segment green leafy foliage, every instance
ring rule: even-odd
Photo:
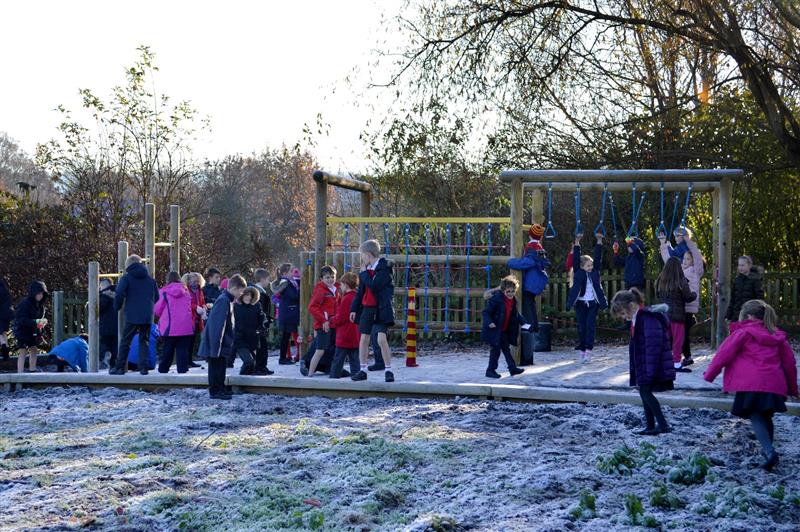
[[[703,483],[711,465],[709,458],[697,452],[691,454],[689,458],[680,462],[669,470],[667,477],[669,482],[688,485]]]
[[[624,504],[625,512],[631,525],[638,525],[644,512],[644,508],[641,499],[634,494],[627,494],[624,498]]]
[[[596,513],[596,497],[594,493],[587,489],[581,490],[579,504],[570,511],[570,516],[574,519],[589,519],[595,517]]]
[[[670,491],[668,486],[662,482],[657,482],[650,494],[650,503],[653,507],[672,510],[686,507],[687,502]]]
[[[610,456],[599,456],[597,459],[597,466],[600,471],[607,474],[630,475],[636,466],[636,461],[632,449],[627,446],[623,446],[622,448],[618,449]]]

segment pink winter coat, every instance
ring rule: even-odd
[[[797,372],[795,356],[788,342],[786,333],[780,330],[770,333],[761,320],[751,319],[730,324],[731,334],[719,347],[712,361],[704,375],[705,380],[712,382],[725,367],[722,389],[726,392],[769,392],[784,396],[790,395],[794,396],[798,395]]]
[[[158,323],[159,333],[163,336],[184,336],[193,335],[193,310],[191,293],[181,282],[165,285],[159,292],[159,299],[154,308],[154,314],[159,318]]]
[[[683,268],[683,272],[689,283],[690,290],[698,295],[694,300],[685,304],[685,312],[695,314],[699,313],[700,298],[701,300],[700,281],[704,274],[703,258],[696,243],[692,240],[684,240],[687,244],[689,252],[693,259],[693,265],[687,268]],[[672,247],[668,241],[660,246],[661,256],[665,263],[671,255],[670,254]]]

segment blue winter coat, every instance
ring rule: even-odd
[[[636,237],[630,245],[631,250],[624,258],[619,255],[614,255],[614,266],[618,268],[624,266],[624,283],[627,290],[633,287],[645,288],[645,274],[644,269],[646,258],[646,248],[644,243],[640,238]]]
[[[366,270],[359,273],[359,285],[357,293],[351,305],[350,312],[354,312],[359,316],[362,310],[362,301],[366,287],[370,288],[377,302],[376,319],[375,323],[391,327],[395,324],[393,305],[394,288],[392,276],[392,267],[385,258],[380,258],[376,266],[374,277],[371,277]]]
[[[294,328],[298,326],[300,321],[300,307],[299,303],[300,295],[299,282],[296,287],[292,281],[287,279],[287,286],[280,292],[280,296],[278,308],[278,323],[279,329]]]
[[[670,256],[676,257],[680,260],[682,260],[685,253],[689,251],[688,244],[684,241],[680,242],[675,248],[669,247]]]
[[[115,296],[112,295],[116,287],[112,285],[100,291],[99,302],[99,314],[100,330],[99,332],[101,336],[118,336],[118,312],[114,309]]]
[[[80,371],[84,373],[88,372],[87,359],[88,361],[88,344],[82,337],[78,336],[66,340],[52,349],[49,353],[62,359],[76,372]]]
[[[668,318],[662,313],[646,309],[641,309],[636,316],[633,334],[630,341],[629,348],[630,386],[654,386],[657,391],[672,389],[672,383],[676,376],[672,355],[672,343]]]
[[[234,353],[234,342],[235,338],[233,318],[233,301],[229,292],[224,289],[217,298],[209,315],[202,333],[198,356],[206,358],[231,357]]]
[[[536,250],[529,250],[523,257],[510,259],[507,263],[508,268],[524,272],[523,281],[523,290],[532,294],[537,295],[541,294],[548,282],[549,278],[546,269],[550,267],[550,263],[548,259],[542,256]]]
[[[32,281],[28,288],[28,294],[17,306],[13,326],[14,335],[20,345],[35,346],[42,342],[42,330],[36,327],[36,320],[44,318],[46,310],[45,304],[49,295],[45,285],[42,281]],[[35,296],[40,293],[44,293],[44,297],[40,301],[36,301]]]
[[[117,312],[124,307],[124,315],[127,324],[135,324],[139,325],[153,323],[153,310],[154,304],[159,298],[158,288],[156,282],[150,275],[145,265],[141,263],[134,263],[129,266],[117,285],[114,308]]]
[[[159,335],[158,326],[152,323],[148,347],[148,369],[154,369],[157,362],[157,343]],[[139,336],[138,334],[133,337],[127,358],[128,362],[138,366],[138,356]]]
[[[572,308],[579,297],[584,296],[588,276],[592,283],[596,298],[600,306],[600,310],[608,307],[607,301],[600,280],[599,269],[602,262],[602,245],[596,244],[594,248],[594,269],[588,273],[578,266],[580,263],[581,249],[579,245],[573,247],[573,264],[575,264],[573,276],[573,285],[570,289],[567,300],[567,308]]]
[[[493,294],[487,302],[482,314],[483,318],[483,323],[481,333],[481,340],[486,342],[492,346],[497,346],[500,342],[502,330],[502,326],[505,320],[505,301],[506,297],[501,290],[495,290]],[[525,319],[517,310],[517,302],[515,297],[512,309],[513,313],[509,320],[507,332],[510,345],[516,346],[519,333],[520,326],[526,323]],[[496,324],[494,328],[488,327],[492,323]]]

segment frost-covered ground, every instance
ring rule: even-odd
[[[800,519],[800,418],[783,415],[776,418],[777,444],[782,460],[773,474],[755,468],[758,450],[746,423],[715,410],[666,410],[676,432],[646,439],[631,434],[641,424],[640,408],[618,405],[540,405],[498,402],[299,398],[264,395],[238,395],[230,402],[211,402],[205,390],[185,389],[160,394],[114,389],[51,389],[0,395],[0,530],[59,530],[83,527],[106,530],[270,530],[293,529],[358,530],[631,530],[631,520],[673,530],[796,530]]]

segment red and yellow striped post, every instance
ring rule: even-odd
[[[416,331],[416,318],[415,314],[416,292],[415,287],[409,287],[407,295],[407,327],[406,344],[407,348],[406,361],[406,367],[417,367],[418,365],[416,361],[416,343],[417,338]]]

